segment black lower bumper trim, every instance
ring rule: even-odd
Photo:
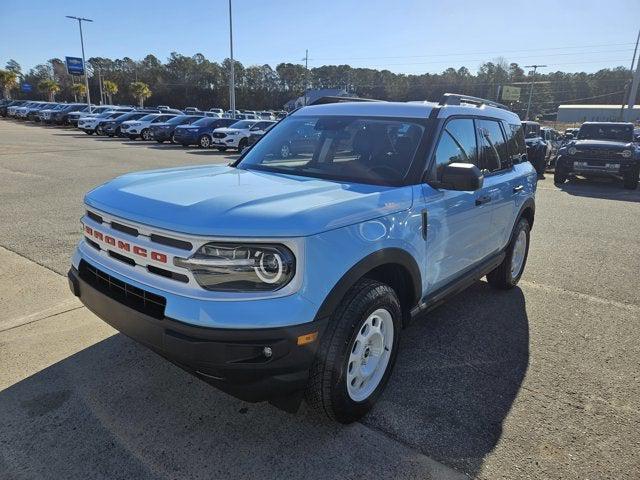
[[[303,389],[307,382],[309,369],[314,359],[320,338],[327,323],[325,319],[290,327],[262,329],[215,329],[189,325],[166,317],[158,319],[131,308],[110,297],[83,280],[73,267],[68,274],[70,288],[86,307],[117,330],[149,348],[185,370],[228,393],[247,401],[254,402],[281,398]],[[297,345],[297,337],[318,331],[317,341],[302,346]],[[265,347],[270,348],[270,356],[265,355]]]

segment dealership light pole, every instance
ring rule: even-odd
[[[640,75],[640,58],[638,62],[638,69],[634,75],[634,66],[637,52],[640,41],[640,31],[639,29],[636,41],[631,64],[630,71],[632,77],[631,81],[626,83],[624,91],[622,104],[619,117],[619,121],[624,121],[624,110],[625,102],[628,102],[628,110],[630,116],[631,114],[637,93],[638,87],[638,78]]]
[[[66,18],[77,20],[79,25],[81,44],[83,66],[85,77],[85,81],[87,104],[89,112],[91,114],[91,102],[89,88],[88,75],[86,66],[83,40],[82,23],[83,21],[88,22],[93,22],[93,20],[85,18],[72,16],[66,16]]]
[[[230,84],[229,86],[230,102],[229,101],[232,118],[236,117],[235,109],[236,111],[235,102],[235,78],[234,69],[233,44],[232,17],[232,2],[233,1],[229,0],[229,22],[230,44],[230,58],[231,62],[230,69]]]
[[[528,101],[527,108],[525,116],[525,120],[529,120],[529,115],[532,98],[532,96],[537,68],[540,68],[547,67],[547,65],[527,65],[529,66],[525,66],[525,68],[533,68],[533,71],[531,80],[530,85],[530,89]]]

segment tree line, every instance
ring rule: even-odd
[[[280,63],[274,68],[267,64],[246,66],[235,60],[236,108],[255,109],[281,109],[287,101],[303,95],[306,89],[341,88],[356,96],[397,101],[422,100],[437,100],[446,92],[456,92],[500,101],[499,88],[506,85],[521,87],[520,101],[506,102],[515,112],[525,111],[532,77],[520,66],[500,58],[482,63],[475,73],[465,67],[447,69],[440,73],[406,74],[368,68],[358,68],[347,65],[327,65],[306,69],[302,64]],[[92,57],[88,61],[90,95],[94,104],[99,98],[99,79],[103,80],[103,90],[110,101],[125,104],[142,103],[146,98],[149,105],[193,106],[203,109],[214,107],[229,108],[229,75],[231,60],[226,59],[220,63],[207,59],[201,54],[186,56],[173,52],[164,63],[152,54],[141,60]],[[631,72],[622,66],[589,73],[568,73],[559,71],[536,74],[531,110],[532,116],[555,112],[561,103],[622,104],[626,85],[631,81]],[[35,98],[71,101],[85,96],[84,78],[68,76],[63,60],[53,58],[24,72],[15,60],[10,60],[0,74],[0,82],[6,95],[15,98]],[[24,82],[34,85],[34,92],[20,92],[19,85]]]

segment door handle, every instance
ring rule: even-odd
[[[483,204],[489,203],[491,200],[491,196],[487,195],[486,195],[484,196],[483,196],[476,198],[475,203],[476,206],[479,206]]]
[[[524,190],[524,186],[523,185],[519,185],[513,188],[513,193],[518,193]]]

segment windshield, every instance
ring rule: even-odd
[[[524,123],[523,121],[523,125],[525,129],[525,138],[533,138],[541,136],[540,127],[540,125],[536,123]]]
[[[608,140],[626,142],[633,142],[633,125],[611,124],[583,124],[578,133],[578,139],[604,140]]]
[[[218,117],[204,117],[192,123],[193,126],[201,127],[205,126],[209,126],[220,119],[216,118]]]
[[[138,119],[141,121],[150,121],[152,120],[158,116],[158,114],[149,114],[144,116]]]
[[[179,115],[177,116],[172,118],[166,121],[165,123],[171,125],[179,125],[187,121],[192,116],[184,115]]]
[[[287,118],[272,128],[269,133],[247,153],[237,167],[297,175],[376,184],[393,184],[405,178],[424,132],[424,126],[413,119],[390,119],[338,116],[294,116]]]
[[[243,120],[232,124],[229,128],[242,129],[247,129],[251,127],[256,123],[255,121],[247,120]]]

